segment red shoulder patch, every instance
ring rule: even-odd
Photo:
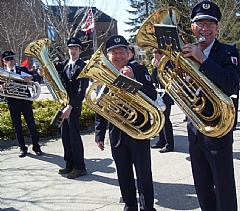
[[[231,59],[232,63],[236,65],[238,65],[238,61],[237,57],[233,57],[232,55]]]

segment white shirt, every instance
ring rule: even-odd
[[[13,68],[11,68],[8,66],[6,67],[7,71],[12,72],[11,70],[13,70],[14,73],[16,73],[16,67],[15,64]]]
[[[72,72],[75,64],[77,60],[74,61],[70,60],[69,59],[68,65],[68,69],[66,70],[66,74],[69,79],[71,78],[71,73],[70,74],[69,69],[70,65],[72,65],[72,70],[70,71]]]
[[[215,41],[215,38],[212,43],[204,50],[203,51],[204,54],[208,57],[210,53],[212,47]]]

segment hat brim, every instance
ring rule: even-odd
[[[123,47],[127,48],[129,46],[127,45],[119,44],[117,45],[112,46],[108,48],[107,47],[107,52],[112,49],[114,48]]]
[[[74,47],[72,46],[80,47],[82,50],[82,46],[81,46],[78,44],[69,44],[68,47]]]
[[[14,60],[14,55],[10,55],[5,57],[2,59],[13,58]]]
[[[196,15],[192,20],[192,22],[196,22],[194,21],[199,20],[205,19],[214,20],[218,22],[218,19],[215,17],[208,15],[204,15],[198,14],[200,15]]]

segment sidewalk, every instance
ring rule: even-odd
[[[114,163],[111,156],[110,146],[108,140],[106,142],[106,147],[104,151],[100,151],[97,147],[94,141],[94,132],[83,131],[82,134],[85,150],[85,161],[87,168],[88,174],[74,180],[70,180],[58,174],[58,169],[64,166],[62,143],[60,138],[55,138],[40,141],[44,155],[37,157],[29,146],[29,155],[23,159],[18,157],[19,150],[17,146],[7,147],[0,142],[1,163],[0,170],[1,185],[0,202],[0,210],[7,211],[79,211],[123,211],[123,205],[120,192]],[[176,105],[172,107],[171,119],[173,124],[173,128],[175,141],[175,151],[163,154],[159,153],[157,149],[151,150],[152,154],[152,166],[155,194],[155,207],[158,211],[179,210],[187,211],[192,210],[200,211],[194,188],[189,158],[186,128],[186,123],[182,121],[184,118],[184,114]],[[235,176],[237,186],[239,210],[240,210],[240,129],[234,132],[234,154]],[[150,142],[154,143],[157,141],[157,137]]]

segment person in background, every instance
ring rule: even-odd
[[[233,130],[231,130],[225,135],[219,138],[211,137],[206,136],[196,129],[190,121],[187,122],[190,158],[194,183],[200,206],[202,211],[237,211],[237,202],[233,162]],[[200,63],[199,70],[202,73],[227,95],[230,96],[234,94],[238,91],[239,83],[239,52],[235,47],[227,44],[220,43],[216,37],[219,27],[218,23],[220,20],[222,15],[220,9],[215,3],[208,1],[202,1],[194,6],[191,13],[191,28],[197,40],[201,36],[205,36],[205,41],[201,42],[197,45],[191,44],[187,44],[182,47],[183,54],[186,59],[192,57]],[[210,115],[214,112],[210,102],[207,99],[204,113]]]
[[[32,141],[33,147],[32,145],[32,149],[36,154],[37,155],[42,155],[42,152],[39,143],[39,139],[36,125],[35,124],[32,106],[33,102],[29,100],[13,98],[11,97],[6,97],[6,99],[10,113],[14,129],[15,134],[19,144],[20,150],[19,157],[25,157],[27,154],[28,148],[25,143],[22,126],[21,114],[24,114],[23,115],[28,127]],[[2,54],[2,58],[4,59],[5,66],[7,71],[12,72],[13,72],[20,75],[19,76],[24,74],[26,76],[23,76],[25,82],[33,81],[37,81],[40,79],[39,78],[38,74],[35,74],[30,71],[24,66],[17,66],[16,63],[15,56],[14,52],[10,51],[6,51]],[[27,88],[26,93],[30,98],[30,92]]]
[[[124,211],[138,211],[138,205],[136,195],[133,166],[135,167],[138,189],[140,205],[140,211],[156,211],[153,206],[154,202],[154,194],[152,177],[151,166],[150,144],[150,140],[142,140],[140,141],[129,136],[120,129],[107,121],[105,118],[98,114],[96,114],[95,127],[95,141],[100,149],[104,151],[104,140],[106,131],[109,124],[109,132],[112,154],[114,160],[116,165],[118,178],[122,197],[125,204]],[[157,94],[151,80],[151,78],[146,67],[139,65],[133,65],[128,62],[129,56],[129,52],[128,48],[129,44],[123,36],[117,35],[109,38],[106,43],[107,57],[114,66],[124,75],[140,82],[143,84],[141,91],[155,101]],[[145,130],[151,125],[149,120],[141,129]],[[137,122],[142,118],[140,114],[138,114]],[[102,92],[104,93],[110,91],[106,89]]]
[[[138,64],[138,63],[135,59],[135,48],[132,46],[128,46],[129,52],[129,63],[134,64]]]
[[[64,159],[66,162],[66,167],[59,170],[59,174],[67,174],[67,179],[74,179],[80,176],[86,175],[87,172],[84,160],[84,149],[82,140],[80,134],[80,124],[79,120],[81,113],[82,106],[82,102],[85,96],[86,90],[89,84],[89,78],[77,78],[80,73],[83,69],[85,67],[86,63],[79,58],[82,51],[82,43],[78,38],[74,37],[68,40],[67,45],[69,50],[68,51],[70,58],[62,62],[56,62],[55,66],[58,72],[62,82],[67,92],[69,99],[69,103],[63,110],[61,116],[64,120],[61,126],[61,134],[64,151]]]
[[[152,49],[153,57],[154,57],[152,61],[153,68],[151,77],[156,89],[161,91],[161,95],[166,106],[166,108],[164,112],[165,120],[164,126],[162,130],[161,130],[159,134],[159,138],[156,144],[151,145],[151,149],[160,148],[159,152],[162,153],[169,152],[174,150],[174,140],[172,124],[170,118],[171,110],[171,106],[174,105],[174,102],[169,95],[165,92],[164,88],[159,81],[157,73],[157,68],[159,64],[160,61],[164,55],[164,53],[158,49]],[[171,66],[170,62],[169,62],[165,65],[167,66]]]

